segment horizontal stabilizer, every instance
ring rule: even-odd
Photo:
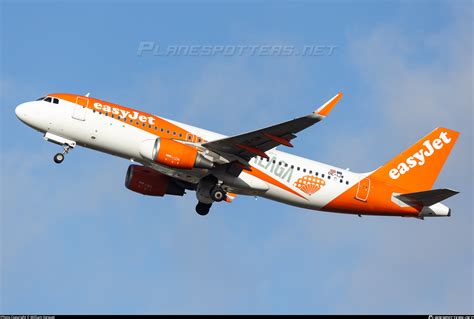
[[[442,201],[450,197],[459,193],[460,192],[449,189],[435,189],[433,190],[396,195],[397,198],[406,203],[412,205],[426,206],[430,206],[434,204]]]

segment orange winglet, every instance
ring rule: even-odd
[[[325,116],[329,115],[329,114],[333,108],[338,102],[343,95],[342,92],[340,92],[330,100],[323,105],[314,112],[315,113],[321,116]]]
[[[293,146],[287,139],[270,134],[266,133],[264,133],[262,134],[274,141],[282,145],[289,147],[293,147]]]
[[[264,158],[269,158],[267,154],[261,150],[259,149],[244,145],[240,144],[236,144],[234,145],[244,150],[254,154],[257,155],[258,155]]]

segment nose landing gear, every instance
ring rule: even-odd
[[[66,154],[74,147],[67,144],[64,144],[63,147],[64,151],[61,153],[59,153],[55,154],[53,159],[55,163],[59,164],[62,163],[65,157],[65,153]]]
[[[58,153],[54,155],[54,162],[58,164],[60,164],[64,159],[64,155],[62,153]]]
[[[76,142],[52,133],[50,132],[46,132],[43,138],[47,141],[60,145],[63,147],[63,151],[64,152],[55,154],[53,159],[55,163],[59,164],[63,162],[65,155],[66,154],[72,149],[76,146]]]

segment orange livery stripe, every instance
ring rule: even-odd
[[[264,181],[274,185],[289,192],[298,196],[304,199],[308,199],[303,196],[287,186],[254,167],[250,167],[250,169],[243,170],[247,173]]]

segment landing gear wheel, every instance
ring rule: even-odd
[[[62,163],[64,159],[64,155],[61,153],[57,153],[54,157],[54,162],[58,164]]]
[[[199,215],[204,216],[208,214],[211,206],[213,205],[211,204],[206,204],[199,202],[198,203],[196,207],[196,211]]]
[[[210,195],[212,200],[216,202],[219,202],[225,199],[226,195],[225,191],[222,188],[218,187],[214,187],[211,191]]]

